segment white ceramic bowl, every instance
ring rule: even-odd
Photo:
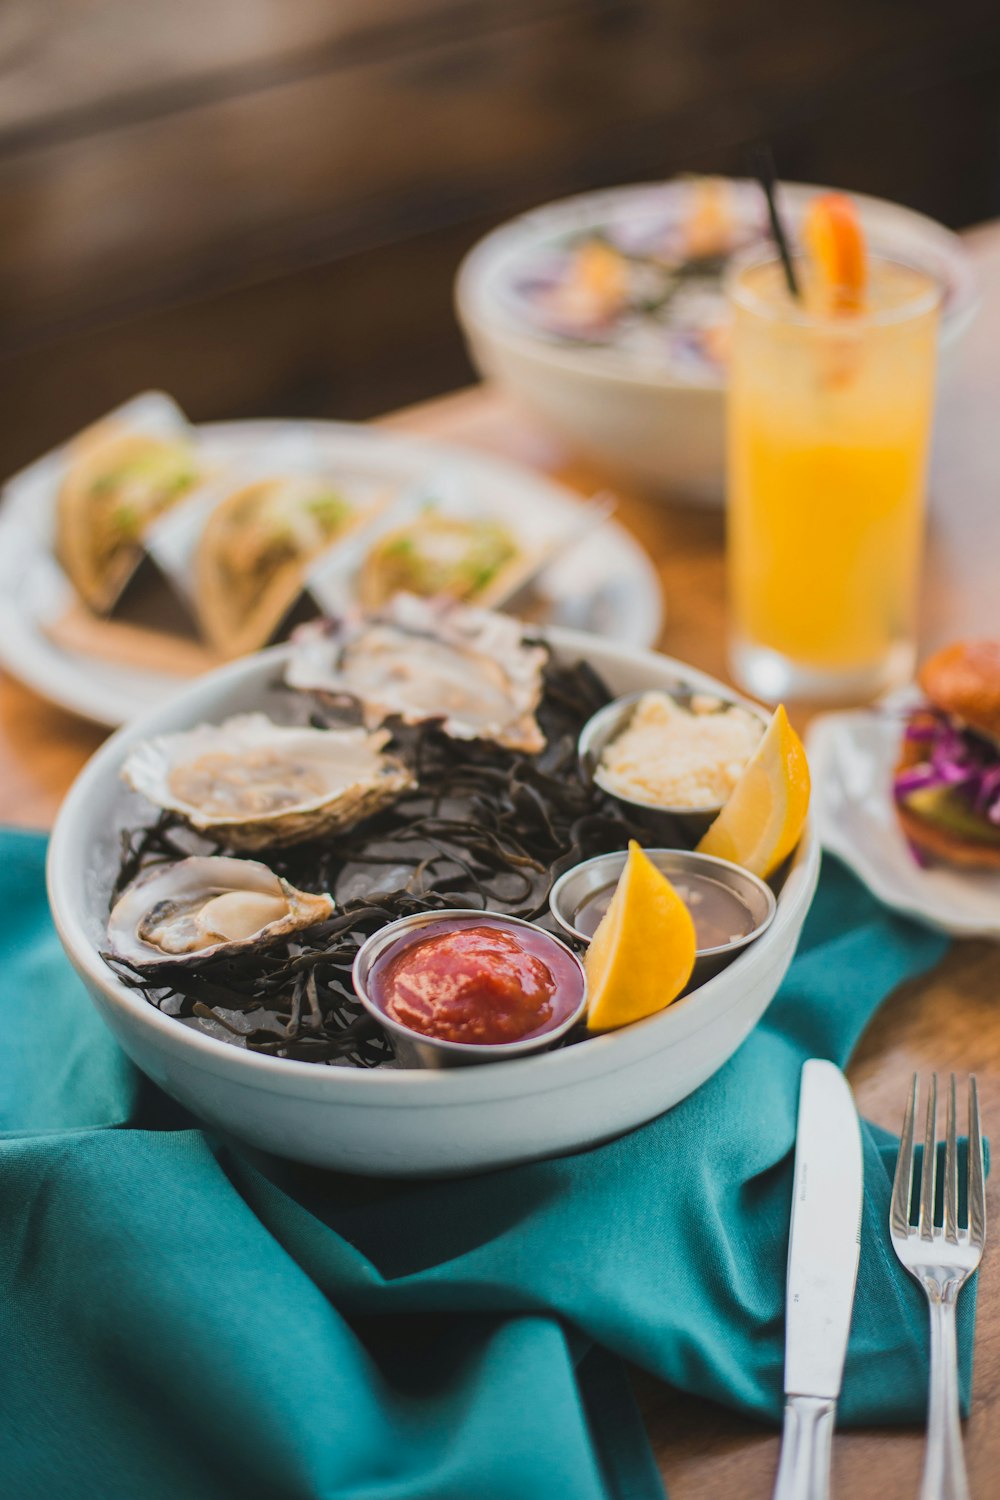
[[[652,361],[620,350],[559,342],[534,329],[509,294],[516,271],[544,246],[627,217],[630,210],[647,213],[651,194],[684,190],[676,183],[630,185],[560,200],[516,218],[488,234],[465,256],[456,281],[456,307],[473,359],[481,373],[507,388],[569,443],[617,477],[655,493],[704,504],[720,504],[723,490],[724,380],[707,372],[687,379]],[[946,284],[946,305],[942,328],[942,373],[947,376],[948,354],[971,323],[979,303],[971,262],[958,237],[939,223],[899,205],[853,193],[872,249],[928,269]],[[781,184],[781,205],[793,230],[811,196],[823,190],[808,184]],[[748,184],[737,183],[737,190],[744,195]]]
[[[279,647],[223,668],[113,735],[82,771],[63,804],[52,836],[48,864],[49,896],[60,939],[102,1016],[130,1057],[152,1080],[208,1124],[258,1148],[323,1167],[379,1175],[461,1174],[564,1153],[613,1137],[677,1104],[723,1065],[765,1012],[790,962],[815,888],[821,855],[810,825],[779,894],[777,914],[769,930],[718,976],[671,1008],[638,1024],[550,1053],[475,1068],[441,1071],[355,1070],[270,1058],[212,1038],[163,1014],[114,977],[99,955],[122,827],[143,819],[142,804],[119,784],[119,767],[138,740],[273,703],[287,648]],[[681,675],[710,692],[723,691],[715,681],[654,653],[609,645],[587,634],[552,630],[554,650],[568,659],[588,658],[616,693],[666,684]]]

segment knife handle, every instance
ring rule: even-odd
[[[833,1399],[794,1395],[786,1400],[779,1465],[774,1492],[774,1500],[827,1500],[829,1492],[831,1454],[836,1404]]]

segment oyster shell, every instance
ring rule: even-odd
[[[357,701],[369,728],[397,715],[407,725],[439,720],[449,737],[464,740],[483,739],[511,749],[537,754],[546,744],[534,714],[542,694],[542,669],[548,654],[544,647],[526,644],[520,624],[512,617],[440,599],[426,600],[400,592],[379,612],[310,624],[296,633],[284,680],[291,687],[339,700]]]
[[[394,800],[414,782],[404,764],[382,752],[389,732],[369,733],[363,728],[325,729],[279,726],[262,713],[233,717],[218,725],[202,725],[189,731],[155,737],[136,746],[122,766],[122,780],[159,807],[177,812],[195,829],[208,833],[233,849],[247,850],[286,845],[350,828]]]
[[[260,948],[325,919],[335,910],[330,895],[306,893],[289,884],[263,863],[233,857],[191,857],[148,870],[126,889],[115,904],[109,917],[108,938],[112,955],[140,968],[164,962],[177,963],[248,948]]]

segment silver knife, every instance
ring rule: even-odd
[[[831,1444],[851,1321],[859,1259],[863,1182],[863,1161],[860,1128],[851,1090],[842,1072],[828,1061],[813,1059],[806,1062],[801,1073],[786,1292],[785,1393],[786,1399],[781,1453],[773,1500],[825,1500],[829,1492]]]

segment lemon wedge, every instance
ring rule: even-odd
[[[695,929],[691,915],[669,880],[655,867],[636,841],[630,841],[627,861],[609,907],[595,933],[585,959],[589,993],[587,1026],[590,1031],[605,1031],[620,1028],[666,1007],[682,992],[692,972],[696,951]]]
[[[726,803],[697,846],[697,851],[726,859],[763,878],[774,872],[797,844],[807,816],[810,796],[810,775],[804,747],[790,723],[783,705],[778,705],[755,752],[742,773]]]

